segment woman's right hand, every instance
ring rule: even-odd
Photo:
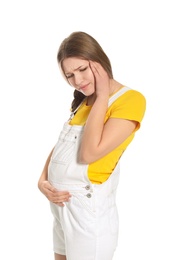
[[[50,184],[49,181],[45,180],[38,183],[38,187],[42,193],[46,196],[49,201],[63,207],[65,205],[64,202],[68,202],[71,196],[71,194],[67,191],[59,191]]]

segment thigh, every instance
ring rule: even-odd
[[[66,260],[66,256],[64,255],[60,255],[55,253],[55,260]]]
[[[117,216],[113,211],[114,210],[109,210],[107,214],[97,218],[97,216],[93,217],[87,215],[83,208],[79,217],[72,220],[72,225],[68,225],[65,233],[66,243],[66,254],[67,260],[112,260],[115,250],[117,246],[118,236],[118,225],[116,220]],[[71,216],[75,216],[74,214]]]
[[[54,253],[57,254],[57,256],[59,255],[64,256],[66,255],[65,250],[65,241],[64,232],[61,223],[60,218],[60,214],[61,208],[55,204],[51,203],[50,204],[52,213],[53,213],[53,247]],[[55,258],[55,259],[59,260],[57,259],[59,258]],[[59,259],[61,259],[60,257]]]
[[[98,260],[112,260],[114,255],[114,253],[117,247],[118,235],[116,234],[108,234],[99,237],[97,243],[96,258],[93,259]]]

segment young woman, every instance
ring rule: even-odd
[[[146,104],[145,97],[139,92],[123,85],[114,79],[110,62],[107,56],[101,47],[95,39],[86,33],[82,32],[74,32],[61,43],[57,57],[60,69],[67,82],[74,87],[74,99],[71,106],[72,113],[70,119],[65,123],[58,140],[48,157],[38,183],[39,190],[47,197],[50,202],[51,210],[54,217],[53,232],[53,239],[55,260],[112,260],[117,244],[118,234],[118,221],[117,206],[115,201],[116,191],[118,185],[120,158],[134,137],[135,133],[140,127],[145,112]]]

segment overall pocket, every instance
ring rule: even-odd
[[[65,164],[71,161],[71,159],[73,159],[75,148],[75,141],[65,141],[59,140],[54,149],[51,159],[52,162],[55,163]]]
[[[52,154],[50,162],[48,168],[48,180],[51,182],[60,183],[62,178],[63,180],[66,176],[66,173],[70,163],[74,160],[76,160],[75,157],[77,157],[77,144],[75,138],[73,139],[75,140],[63,140],[59,139],[56,145]]]

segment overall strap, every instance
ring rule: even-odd
[[[70,118],[67,120],[69,121],[73,118],[75,114],[80,107],[82,105],[86,98],[85,97],[82,101],[72,113],[71,111]]]
[[[126,86],[123,87],[113,95],[109,98],[108,104],[108,108],[116,99],[127,91],[131,89],[130,88]],[[81,105],[82,105],[86,98],[84,98],[84,99],[75,110],[76,111],[71,112],[70,118],[67,120],[70,121],[74,116],[74,115]]]
[[[108,107],[119,97],[129,90],[132,89],[126,86],[125,86],[123,87],[113,95],[109,98]]]

